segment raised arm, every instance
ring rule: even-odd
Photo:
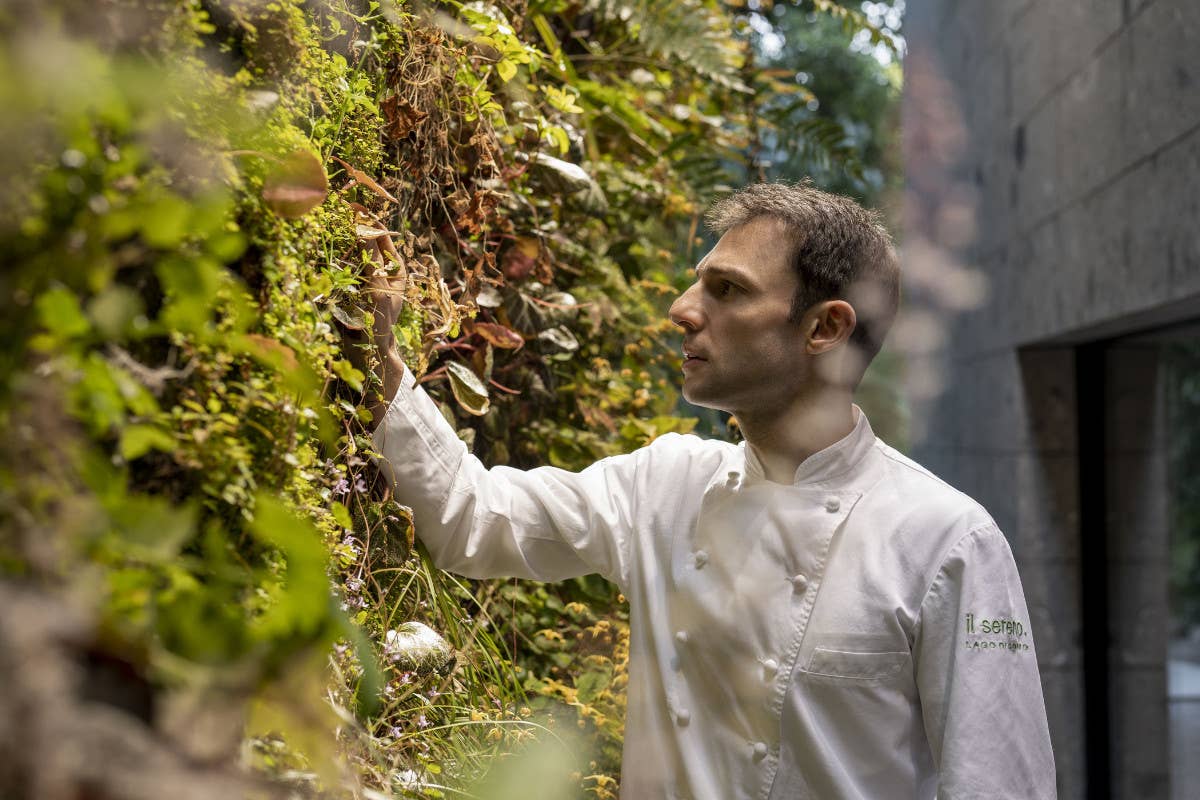
[[[382,467],[394,484],[397,500],[413,508],[416,529],[438,567],[470,577],[518,577],[553,580],[597,572],[624,587],[628,572],[628,539],[634,527],[635,490],[642,456],[635,454],[605,459],[578,474],[547,467],[524,471],[503,467],[485,468],[466,447],[400,359],[391,330],[403,304],[400,279],[377,276],[372,279],[375,320],[370,342],[380,355],[374,366],[381,385],[370,402],[375,426],[375,448],[383,457]],[[371,350],[360,342],[349,346],[359,364],[367,365],[364,355]]]

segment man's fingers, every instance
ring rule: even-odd
[[[385,255],[378,241],[374,240],[370,243],[373,261],[378,265],[366,277],[366,283],[372,300],[377,307],[377,311],[384,310],[394,318],[398,315],[404,301],[405,290],[407,285],[407,275],[402,265],[394,272],[389,271],[389,267],[396,263]]]

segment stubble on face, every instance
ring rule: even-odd
[[[683,307],[684,349],[703,358],[685,368],[683,395],[689,402],[742,416],[765,412],[788,403],[799,388],[806,368],[801,328],[790,319],[791,304],[798,282],[789,259],[788,235],[784,224],[771,218],[758,218],[728,231],[698,266],[698,281],[681,300]]]

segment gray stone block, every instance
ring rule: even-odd
[[[1112,739],[1111,757],[1112,797],[1125,799],[1168,800],[1169,786],[1166,707],[1162,699],[1165,693],[1165,671],[1160,668],[1119,670],[1112,674],[1113,690],[1110,707]]]
[[[1086,787],[1083,718],[1084,720],[1083,681],[1081,670],[1075,666],[1058,669],[1042,666],[1041,676],[1053,751],[1055,759],[1058,800],[1084,800]]]
[[[1081,663],[1081,653],[1079,645],[1081,612],[1079,568],[1078,562],[1039,563],[1022,559],[1017,563],[1029,613],[1039,665],[1047,669],[1065,669]]]
[[[1016,457],[1015,471],[1016,485],[1015,495],[1016,523],[1009,534],[1015,555],[1022,560],[1042,562],[1074,561],[1078,559],[1080,530],[1078,467],[1077,458],[1072,454],[1033,453]]]
[[[1074,351],[1068,347],[1030,349],[1021,351],[1018,356],[1024,417],[1027,421],[1027,452],[1073,454],[1078,449],[1078,431]]]
[[[1053,0],[1050,4],[1054,14],[1054,27],[1056,43],[1054,68],[1051,79],[1057,85],[1069,78],[1097,55],[1104,46],[1111,45],[1113,38],[1123,25],[1123,0]]]
[[[1130,58],[1127,34],[1122,34],[1116,41],[1082,66],[1065,84],[1055,98],[1054,106],[1058,117],[1058,159],[1060,188],[1062,203],[1076,200],[1114,176],[1130,163],[1125,138],[1127,111],[1123,98],[1125,75]]]
[[[1124,95],[1125,115],[1129,121],[1127,161],[1151,155],[1167,143],[1200,124],[1200,49],[1195,45],[1200,39],[1200,4],[1192,0],[1157,0],[1131,21],[1128,28],[1130,50]]]
[[[1037,106],[1042,104],[1053,86],[1048,78],[1053,71],[1055,49],[1060,45],[1055,39],[1053,3],[1036,2],[1025,7],[1013,19],[1005,37],[1004,45],[1010,54],[1011,76],[1010,90],[1011,94],[1010,105],[1014,120],[1018,122],[1027,120]]]
[[[1021,232],[1027,232],[1057,210],[1062,203],[1059,172],[1059,123],[1056,105],[1048,104],[1039,108],[1012,128],[1012,140],[1015,192],[1010,198],[1018,228]]]

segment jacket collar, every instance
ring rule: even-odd
[[[875,444],[876,438],[864,412],[856,404],[852,406],[855,423],[853,429],[843,438],[804,460],[797,469],[792,484],[796,486],[824,483],[835,479],[857,466],[871,451]],[[751,446],[744,442],[740,445],[745,455],[745,477],[755,480],[765,480],[765,472],[757,454]]]

